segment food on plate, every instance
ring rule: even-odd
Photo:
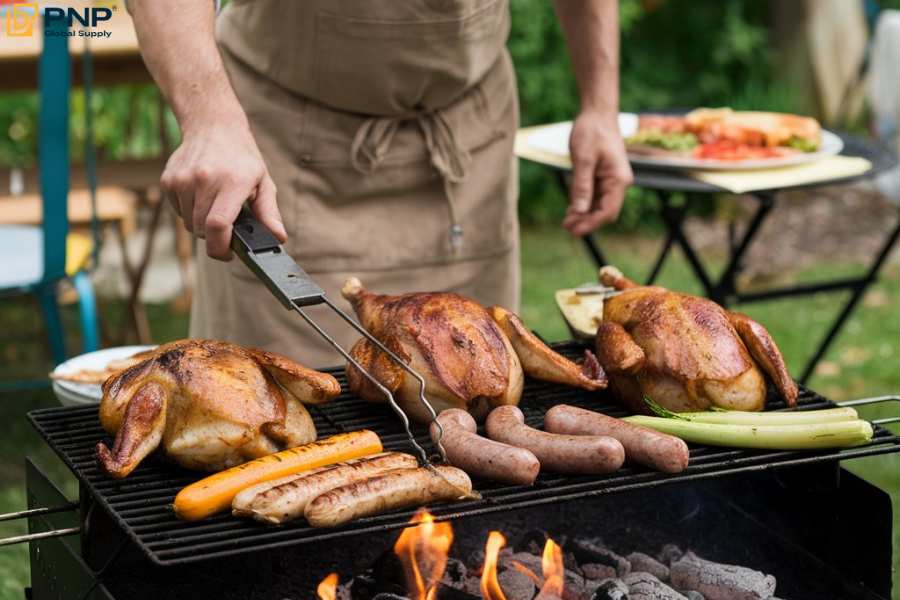
[[[199,520],[230,508],[234,498],[241,490],[260,483],[281,478],[304,471],[331,464],[382,452],[382,444],[377,434],[368,430],[359,430],[353,432],[338,434],[328,438],[265,456],[212,475],[183,488],[174,499],[174,509],[177,516],[185,520]]]
[[[151,357],[158,349],[153,349],[140,351],[128,357],[110,361],[103,370],[84,369],[68,372],[62,372],[54,371],[49,374],[50,379],[68,381],[76,383],[101,384],[111,376],[143,361]]]
[[[341,525],[359,518],[379,514],[390,510],[422,505],[442,501],[450,501],[472,497],[472,484],[467,474],[460,469],[450,466],[422,467],[394,470],[383,474],[337,487],[318,496],[309,503],[305,510],[305,518],[313,527],[332,527]]]
[[[349,278],[341,292],[352,305],[361,323],[371,334],[425,378],[427,399],[438,412],[448,408],[465,409],[477,417],[484,416],[492,407],[518,403],[522,393],[524,373],[540,379],[593,390],[605,387],[607,380],[589,351],[582,366],[559,355],[528,331],[517,316],[497,306],[487,310],[472,300],[453,293],[413,293],[396,296],[378,295],[366,290],[357,278]],[[368,340],[362,339],[351,349],[351,355],[383,385],[391,391],[404,411],[419,421],[431,422],[431,414],[419,399],[419,382]],[[347,365],[348,388],[367,401],[386,402],[384,395],[353,366]]]
[[[249,460],[316,440],[315,426],[303,403],[319,403],[331,400],[340,393],[340,386],[334,377],[307,368],[285,357],[220,341],[208,340],[182,340],[161,346],[145,360],[128,368],[105,381],[99,411],[101,425],[116,439],[111,450],[101,441],[95,448],[100,466],[113,478],[125,478],[148,454],[159,447],[168,459],[186,468],[211,471],[221,470]]]
[[[476,422],[468,412],[460,409],[448,409],[439,414],[437,420],[443,429],[441,442],[445,450],[448,462],[474,476],[515,485],[532,485],[540,470],[540,463],[531,451],[483,437],[476,433]],[[436,443],[440,434],[437,425],[433,423],[430,427],[431,438]]]
[[[335,488],[401,468],[414,468],[418,466],[417,459],[411,455],[397,452],[386,452],[330,465],[301,473],[285,479],[279,479],[277,484],[266,489],[262,489],[263,484],[246,489],[236,495],[232,503],[232,513],[236,516],[249,516],[259,521],[274,524],[280,524],[302,517],[308,503],[321,494]]]
[[[874,432],[870,423],[863,420],[831,421],[790,425],[769,425],[710,423],[687,420],[674,414],[670,417],[637,415],[624,418],[629,422],[680,437],[685,441],[708,445],[771,450],[807,450],[850,447],[864,445],[870,442]]]
[[[557,405],[548,410],[544,417],[544,430],[554,433],[574,435],[593,435],[614,437],[623,445],[627,459],[666,473],[678,473],[687,468],[689,460],[689,449],[682,439],[593,411],[567,405]]]
[[[553,472],[569,474],[601,474],[613,472],[622,466],[625,458],[624,448],[618,440],[608,436],[563,435],[543,431],[527,426],[522,411],[516,406],[502,406],[493,410],[488,416],[486,423],[487,434],[491,439],[515,446],[527,449],[533,453],[540,462],[541,468]]]
[[[796,403],[798,389],[786,368],[780,351],[764,327],[744,315],[727,311],[713,301],[704,298],[673,292],[661,287],[637,285],[612,266],[600,269],[600,281],[624,292],[605,301],[603,318],[596,336],[597,357],[610,379],[610,390],[634,412],[649,412],[643,400],[645,396],[672,411],[701,411],[714,407],[732,410],[758,411],[763,409],[766,398],[766,383],[763,373],[770,377],[776,389],[790,407]]]
[[[630,153],[727,161],[774,158],[805,152],[816,152],[821,144],[821,127],[814,118],[790,114],[758,111],[737,111],[727,108],[712,109],[700,108],[683,115],[642,114],[639,118],[638,131],[625,140]]]

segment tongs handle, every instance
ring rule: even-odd
[[[233,225],[231,248],[238,256],[270,290],[286,308],[291,309],[296,305],[303,306],[323,303],[325,293],[293,259],[284,252],[279,241],[266,226],[259,222],[247,207],[243,207]]]

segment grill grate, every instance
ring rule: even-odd
[[[111,480],[98,467],[93,456],[95,442],[109,438],[99,425],[96,406],[69,408],[49,408],[29,412],[29,420],[93,496],[152,562],[165,567],[347,536],[403,528],[415,511],[405,510],[363,519],[336,529],[313,529],[301,521],[275,528],[223,515],[198,522],[180,522],[169,507],[179,489],[199,478],[198,474],[149,458],[125,480]],[[431,506],[430,510],[439,521],[553,503],[580,498],[749,471],[810,464],[900,451],[900,437],[878,426],[871,445],[840,451],[801,452],[793,451],[754,451],[691,445],[690,467],[679,475],[668,475],[629,465],[614,474],[579,478],[542,473],[533,487],[499,485],[487,482],[474,482],[484,499]],[[369,404],[345,393],[329,405],[309,408],[321,437],[365,427],[379,433],[386,449],[410,451],[401,424],[386,406]],[[520,405],[530,426],[540,426],[545,411],[556,404],[565,403],[597,410],[613,416],[625,416],[625,411],[605,395],[529,380]],[[830,401],[802,387],[798,405],[805,410],[833,406]],[[583,347],[572,342],[555,345],[556,350],[574,358],[582,353]],[[426,430],[419,426],[417,440],[431,449]],[[784,408],[784,402],[772,400],[767,406],[768,411]],[[346,388],[342,370],[332,371]]]

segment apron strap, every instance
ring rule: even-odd
[[[387,155],[399,126],[406,121],[414,121],[422,132],[429,154],[431,163],[442,179],[451,224],[450,231],[450,240],[451,250],[455,253],[461,249],[463,230],[456,217],[453,198],[454,185],[466,180],[471,162],[471,154],[460,146],[453,131],[441,110],[425,112],[415,112],[392,117],[372,117],[365,120],[356,132],[351,147],[351,164],[360,174],[368,174],[375,171]]]

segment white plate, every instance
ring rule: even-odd
[[[151,345],[149,346],[126,346],[109,348],[77,356],[57,366],[53,373],[58,374],[72,373],[82,370],[104,370],[110,362],[127,358],[137,353],[155,348],[157,346]],[[82,383],[63,380],[53,380],[53,389],[62,404],[67,405],[99,402],[103,396],[100,384]]]
[[[813,162],[825,157],[839,154],[843,148],[843,142],[839,136],[827,130],[822,130],[821,145],[818,151],[810,153],[799,153],[783,157],[734,161],[727,161],[681,157],[664,157],[629,154],[629,159],[632,165],[660,169],[734,170],[748,170],[789,166]],[[528,144],[536,149],[566,157],[569,157],[569,140],[572,122],[563,122],[539,129],[528,138]],[[619,113],[619,128],[624,139],[637,132],[639,116],[634,113]]]

